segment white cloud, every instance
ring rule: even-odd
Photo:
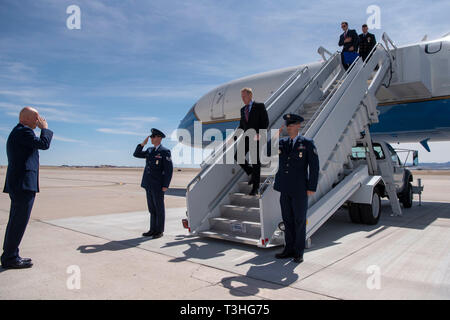
[[[0,79],[8,81],[21,82],[25,82],[31,80],[34,76],[36,72],[35,68],[33,68],[22,62],[16,62],[4,61],[0,63],[0,70],[2,71],[0,74]]]
[[[116,120],[127,122],[135,122],[152,123],[160,120],[159,119],[158,117],[157,117],[117,117]]]
[[[54,140],[63,142],[74,143],[79,143],[83,144],[86,142],[80,140],[69,138],[58,135],[54,135],[53,138]]]
[[[22,107],[19,105],[11,103],[4,102],[0,102],[0,109],[8,110],[11,111],[11,110],[16,111],[20,111]]]
[[[108,128],[99,128],[95,130],[102,133],[118,135],[127,135],[142,136],[145,134],[137,132],[136,132],[118,129]]]

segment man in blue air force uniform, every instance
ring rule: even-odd
[[[48,129],[48,125],[45,119],[41,117],[36,109],[30,107],[26,107],[21,110],[19,117],[19,122],[9,135],[6,147],[8,162],[5,185],[3,192],[9,194],[11,201],[9,220],[6,229],[1,260],[2,267],[6,269],[17,269],[30,268],[33,264],[30,258],[21,258],[19,255],[19,246],[24,234],[30,217],[36,194],[39,190],[39,149],[44,150],[49,149],[53,135],[52,131]],[[37,137],[33,131],[38,126],[41,130],[40,137]]]
[[[303,261],[303,255],[305,247],[306,235],[306,220],[308,205],[308,196],[312,196],[315,192],[317,187],[319,174],[319,161],[317,151],[313,141],[304,137],[299,134],[300,129],[300,125],[303,120],[301,116],[294,114],[287,114],[282,117],[286,122],[287,130],[289,137],[280,138],[279,145],[279,168],[275,178],[274,189],[280,192],[280,202],[282,214],[282,218],[285,226],[285,247],[283,251],[275,256],[279,259],[293,257],[295,262],[300,263]]]
[[[165,135],[158,129],[152,128],[151,131],[153,133],[135,148],[134,157],[146,159],[146,164],[142,179],[141,187],[146,190],[148,209],[150,213],[150,230],[142,235],[155,239],[163,236],[165,220],[164,194],[168,189],[172,177],[173,169],[170,150],[162,146],[161,142]],[[144,151],[143,148],[148,143],[149,137],[153,146]]]

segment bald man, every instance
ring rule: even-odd
[[[31,259],[27,258],[21,258],[19,255],[19,246],[29,220],[36,193],[39,192],[39,155],[38,150],[48,150],[54,133],[48,129],[48,125],[45,119],[41,117],[36,109],[30,107],[26,107],[21,110],[19,117],[19,124],[13,129],[8,138],[7,143],[7,148],[8,166],[5,183],[4,192],[9,194],[11,201],[10,215],[4,238],[3,251],[1,258],[2,267],[6,269],[18,269],[29,268],[33,265]],[[41,130],[40,137],[37,137],[33,131],[38,126]]]

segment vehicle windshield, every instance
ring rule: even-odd
[[[368,151],[367,147],[360,145],[358,145],[352,148],[352,160],[365,160],[366,158],[366,152]],[[380,159],[384,159],[385,157],[381,145],[377,143],[373,143],[373,149],[377,160]]]
[[[392,147],[391,145],[387,144],[388,149],[391,154],[391,158],[392,162],[396,163],[394,164],[402,165],[402,164],[399,157],[398,156],[396,152]]]

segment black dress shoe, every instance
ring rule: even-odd
[[[277,254],[274,256],[278,259],[282,259],[294,257],[293,253],[287,252],[288,251],[284,251],[282,252]]]
[[[10,263],[2,264],[2,267],[5,269],[21,269],[30,268],[34,265],[30,262],[26,262],[23,260],[17,260],[15,261]]]
[[[293,262],[294,260],[294,262],[299,264],[303,262],[303,257],[294,257]]]
[[[23,261],[28,263],[33,261],[32,260],[31,258],[20,258],[22,257],[18,258]]]
[[[147,237],[151,237],[156,233],[153,231],[149,231],[147,232],[142,234],[142,236]]]
[[[257,194],[259,190],[259,186],[254,185],[250,193],[248,194],[252,196],[258,195]]]
[[[156,233],[153,235],[153,239],[161,238],[163,235],[163,233]]]

